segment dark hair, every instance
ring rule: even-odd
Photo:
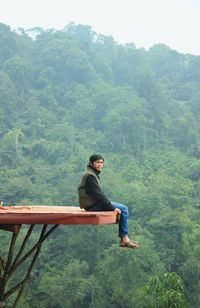
[[[89,161],[91,164],[95,161],[97,160],[101,160],[101,158],[104,162],[104,159],[102,155],[98,154],[92,154],[94,155],[90,156]]]

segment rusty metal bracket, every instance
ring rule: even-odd
[[[6,302],[13,293],[18,292],[15,299],[12,307],[15,308],[17,307],[26,285],[30,278],[33,268],[40,253],[41,249],[43,243],[55,229],[59,226],[58,224],[48,227],[48,225],[43,225],[38,239],[36,243],[26,252],[24,252],[32,233],[35,226],[36,225],[32,224],[27,231],[25,236],[17,252],[16,243],[20,230],[19,226],[10,225],[1,229],[12,232],[12,236],[9,249],[7,256],[5,260],[0,255],[0,308],[6,307]],[[19,267],[23,265],[25,261],[30,259],[30,263],[24,278],[9,289],[8,285],[13,275]]]

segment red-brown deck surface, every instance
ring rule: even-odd
[[[35,205],[29,206],[24,205],[20,206],[0,206],[0,224],[112,224],[116,223],[117,219],[116,213],[111,211],[103,212],[91,212],[83,210],[78,207],[66,206],[47,206]]]

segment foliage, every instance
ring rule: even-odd
[[[164,308],[171,308],[175,307],[178,308],[182,308],[186,307],[186,298],[184,292],[184,288],[182,279],[174,272],[169,273],[168,271],[167,273],[165,273],[162,279],[157,276],[151,278],[151,281],[149,282],[149,286],[146,287],[146,291],[148,295],[149,293],[153,298],[151,302],[145,307],[150,307],[157,308],[155,307]]]
[[[141,241],[140,251],[118,249],[117,226],[61,226],[45,244],[26,293],[21,303],[22,307],[177,307],[184,307],[186,293],[188,306],[195,308],[200,306],[199,287],[200,271],[199,267],[200,149],[200,57],[181,54],[162,44],[157,44],[147,51],[136,48],[134,44],[120,45],[113,38],[96,33],[88,26],[69,24],[62,30],[36,28],[27,30],[21,29],[12,32],[9,26],[0,23],[0,200],[7,204],[77,205],[77,186],[91,154],[99,151],[105,158],[105,166],[102,176],[103,187],[109,198],[128,205],[130,214],[130,236]],[[4,258],[9,238],[1,231],[0,255]],[[144,295],[143,289],[148,283],[149,293]]]

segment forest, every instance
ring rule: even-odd
[[[200,83],[200,57],[189,54],[182,54],[163,44],[156,44],[148,50],[136,48],[133,43],[123,45],[116,42],[113,37],[95,33],[90,26],[69,24],[62,30],[35,28],[28,30],[21,29],[13,30],[7,25],[0,23],[0,200],[6,205],[37,205],[78,206],[77,187],[88,162],[89,155],[100,152],[105,158],[105,166],[101,176],[104,190],[109,199],[127,205],[130,213],[129,226],[131,237],[140,242],[140,249],[135,250],[118,248],[118,225],[94,225],[60,226],[44,245],[20,304],[20,308],[84,308],[168,308],[200,307]],[[0,256],[4,255],[10,235],[0,230]]]

